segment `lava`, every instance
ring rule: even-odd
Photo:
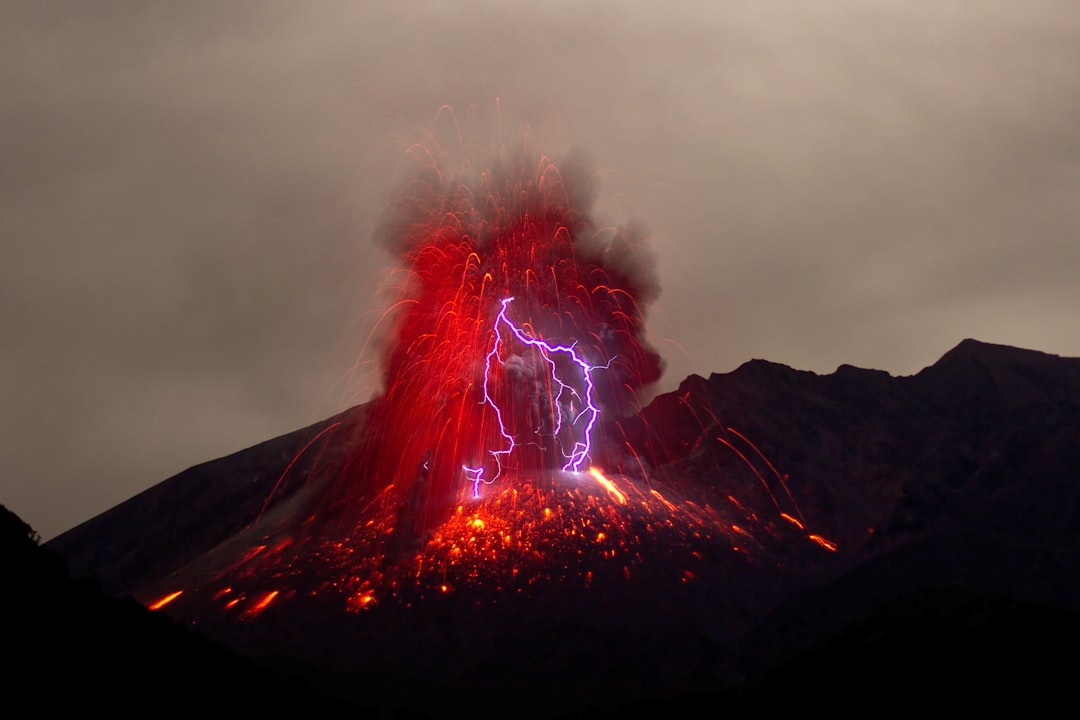
[[[158,610],[164,607],[177,598],[184,592],[181,589],[170,593],[149,604],[147,609],[154,610]]]
[[[376,513],[361,520],[346,534],[310,539],[307,547],[277,544],[275,550],[247,555],[241,566],[227,570],[228,592],[213,589],[213,579],[203,590],[210,605],[223,611],[236,606],[240,598],[256,598],[240,616],[247,621],[263,611],[284,587],[314,595],[331,595],[342,598],[348,609],[357,612],[372,610],[389,598],[407,604],[432,596],[468,590],[482,594],[529,593],[545,587],[588,586],[635,577],[659,547],[665,548],[664,563],[673,582],[691,582],[702,570],[702,553],[721,549],[743,555],[758,547],[758,540],[739,526],[753,521],[736,507],[713,508],[706,497],[686,496],[671,488],[649,489],[638,480],[591,469],[587,472],[561,471],[519,475],[485,488],[479,499],[465,486],[448,518],[425,539],[399,544],[386,542],[394,535],[395,516]]]
[[[245,619],[252,619],[266,609],[270,604],[279,594],[280,590],[273,590],[266,593],[255,602],[248,608],[244,612],[242,617]]]
[[[607,492],[609,496],[613,500],[620,505],[627,505],[627,496],[622,492],[597,468],[590,468],[589,473]],[[674,507],[665,502],[660,494],[654,491],[654,494],[660,499],[669,510]]]

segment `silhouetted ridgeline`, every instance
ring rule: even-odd
[[[934,705],[967,710],[996,708],[999,703],[1021,703],[1025,714],[1045,717],[1073,700],[1076,673],[1080,668],[1074,650],[1080,640],[1080,614],[1064,608],[968,588],[921,588],[885,602],[808,648],[769,668],[753,691],[764,703],[864,711],[879,703],[894,709],[924,710]]]

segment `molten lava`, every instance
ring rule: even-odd
[[[181,595],[183,591],[179,590],[170,593],[147,605],[149,610],[158,610],[164,607]]]

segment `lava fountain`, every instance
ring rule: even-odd
[[[589,216],[588,179],[578,168],[560,168],[551,159],[524,148],[507,160],[505,156],[469,181],[451,177],[433,160],[423,165],[393,199],[379,236],[399,257],[395,300],[387,317],[393,340],[382,366],[384,393],[370,404],[365,438],[324,497],[335,507],[327,516],[352,519],[359,508],[397,515],[396,532],[422,538],[449,518],[465,489],[475,498],[521,476],[561,470],[586,471],[607,424],[602,420],[637,409],[638,392],[660,378],[661,359],[644,339],[644,307],[657,295],[654,266],[644,235],[632,229],[599,227]]]

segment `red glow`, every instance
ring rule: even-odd
[[[274,590],[265,594],[251,606],[244,611],[243,615],[245,619],[249,619],[253,618],[263,611],[279,594],[280,590]]]
[[[610,498],[621,505],[626,505],[627,501],[626,495],[619,490],[608,478],[604,476],[600,470],[594,467],[590,467],[588,472],[607,492]]]
[[[825,549],[835,552],[838,549],[836,544],[816,534],[810,534],[808,537]]]
[[[802,522],[788,514],[783,512],[779,514],[782,518],[786,520],[800,529],[805,529],[805,528]]]
[[[158,610],[167,605],[181,595],[184,591],[178,590],[163,597],[147,606],[151,610]]]

